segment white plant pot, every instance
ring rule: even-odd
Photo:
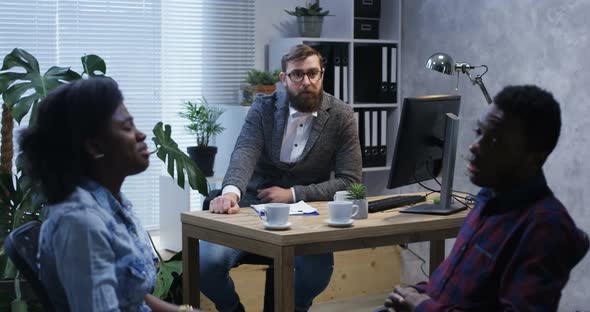
[[[357,214],[352,218],[355,219],[367,219],[368,217],[368,201],[365,197],[365,199],[357,199],[353,200],[353,205],[358,205],[359,209]]]
[[[321,35],[323,23],[323,16],[297,16],[297,21],[298,25],[299,33],[301,37],[320,37]]]

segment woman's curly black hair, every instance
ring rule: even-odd
[[[123,97],[118,85],[113,79],[104,76],[80,80],[60,86],[47,95],[38,105],[37,117],[29,127],[20,132],[19,142],[21,154],[23,158],[25,173],[34,180],[50,203],[54,203],[62,201],[73,192],[81,177],[88,173],[93,161],[92,157],[87,154],[84,147],[86,140],[94,137],[103,131],[116,109],[123,101]]]

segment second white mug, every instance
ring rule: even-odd
[[[332,223],[345,223],[350,222],[351,218],[357,214],[359,209],[359,205],[355,205],[350,201],[332,201],[328,203],[328,207],[329,221]]]
[[[348,191],[338,191],[336,192],[335,193],[333,199],[335,201],[349,201],[348,196]]]

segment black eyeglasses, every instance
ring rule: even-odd
[[[320,80],[321,79],[323,74],[323,70],[320,70],[314,69],[307,72],[300,70],[294,70],[287,74],[288,77],[294,82],[299,82],[303,81],[304,77],[307,75],[308,79],[312,82],[316,82]]]

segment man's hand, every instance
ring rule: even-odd
[[[417,290],[411,287],[402,287],[398,285],[394,289],[388,296],[385,302],[385,307],[392,308],[397,312],[404,311],[414,311],[417,306],[422,302],[431,298],[427,294],[420,294]]]
[[[276,186],[264,189],[257,190],[257,196],[259,200],[263,203],[293,203],[293,196],[292,192],[290,188],[286,189]]]
[[[212,213],[217,213],[224,214],[222,213],[234,214],[239,212],[239,207],[237,201],[239,197],[235,194],[230,192],[215,198],[210,202],[209,211]]]

